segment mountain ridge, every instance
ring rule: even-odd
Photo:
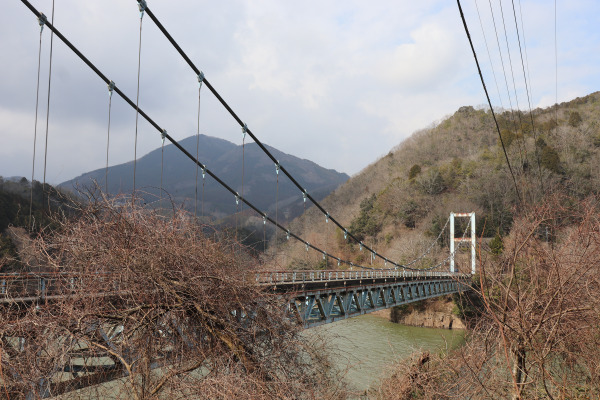
[[[275,165],[254,142],[240,146],[226,140],[205,135],[184,138],[178,143],[195,157],[197,149],[199,161],[237,192],[245,198],[260,209],[270,213],[275,211],[275,206],[282,207],[278,210],[284,220],[293,218],[303,212],[303,203],[301,193],[287,178],[280,177],[277,194],[277,178]],[[163,197],[170,196],[176,204],[182,204],[186,209],[193,211],[196,205],[196,173],[198,173],[198,204],[202,200],[202,176],[201,169],[196,170],[190,160],[172,144],[164,145],[163,184]],[[269,145],[264,145],[310,194],[320,200],[349,178],[347,174],[324,168],[309,160],[299,158],[285,153]],[[136,167],[136,189],[142,189],[146,201],[151,202],[161,197],[160,189],[162,148],[158,148],[139,158]],[[206,214],[219,218],[236,213],[235,197],[206,174],[204,185],[204,209]],[[108,167],[108,183],[107,192],[111,194],[130,193],[133,188],[133,161]],[[101,188],[105,188],[105,167],[85,173],[58,186],[69,189],[83,185],[91,185],[95,180]],[[242,174],[242,154],[244,158],[244,170]]]

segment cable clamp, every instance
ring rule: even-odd
[[[236,193],[235,198],[236,205],[239,205],[239,198],[240,200],[239,194]]]
[[[323,260],[326,260],[327,253],[325,252],[323,252]]]
[[[267,214],[263,215],[263,224],[266,225],[267,215],[265,215]]]
[[[165,129],[163,129],[161,133],[161,137],[163,142],[163,144],[165,140],[167,135],[167,130]]]
[[[143,18],[145,10],[147,9],[147,5],[145,0],[138,0],[138,5],[140,13],[140,18]]]
[[[346,229],[344,231],[344,238],[346,241],[348,233]]]
[[[276,172],[277,176],[279,174],[280,166],[279,162],[278,160],[276,164],[275,162]]]
[[[200,88],[201,87],[203,82],[204,82],[205,76],[203,72],[201,70],[200,73],[199,73],[197,78],[199,83]]]
[[[363,246],[362,242],[359,242],[359,250],[362,251]]]
[[[115,85],[114,81],[111,80],[108,85],[109,97],[112,97],[112,95],[116,85]]]
[[[286,239],[289,240],[290,238],[290,233],[289,229],[286,233]]]
[[[326,213],[326,217],[325,215],[326,219],[326,223],[328,223],[329,219],[329,213]]]
[[[246,123],[245,122],[242,128],[243,135],[244,139],[248,131],[248,127]]]
[[[305,204],[306,202],[306,201],[308,194],[305,188],[303,194],[302,192],[303,196],[303,200]]]
[[[340,266],[340,262],[341,262],[339,258],[338,257],[337,262],[338,268]]]
[[[306,251],[310,250],[309,249],[310,243],[306,242],[305,243]]]
[[[40,32],[44,30],[43,29],[44,26],[47,22],[47,17],[42,13],[41,12],[39,18],[38,16],[38,21],[40,28]]]
[[[202,166],[202,178],[205,179],[206,170],[206,166]]]

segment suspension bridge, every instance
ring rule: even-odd
[[[289,240],[297,240],[309,251],[317,252],[324,259],[338,265],[336,270],[259,271],[251,277],[268,292],[276,296],[292,318],[296,318],[303,327],[308,328],[407,303],[468,290],[471,277],[476,271],[475,213],[451,213],[439,235],[422,254],[409,262],[400,262],[380,253],[360,240],[323,207],[271,153],[210,83],[205,75],[191,60],[153,13],[144,0],[138,0],[140,15],[140,51],[141,47],[141,25],[145,14],[149,17],[190,67],[199,84],[198,95],[204,86],[213,94],[241,128],[245,139],[247,134],[272,161],[278,184],[280,173],[296,186],[303,201],[312,203],[322,215],[326,223],[332,223],[340,229],[346,239],[380,262],[384,268],[377,268],[352,262],[309,242],[280,222],[277,213],[272,217],[257,207],[244,195],[243,184],[239,192],[225,182],[200,160],[183,147],[160,125],[139,107],[139,64],[138,69],[138,95],[135,101],[126,94],[60,32],[45,16],[26,0],[21,0],[37,19],[41,36],[45,30],[56,36],[107,85],[109,93],[109,135],[110,131],[110,111],[112,95],[117,93],[136,113],[136,146],[137,142],[137,119],[140,115],[154,128],[163,140],[171,143],[190,160],[190,167],[201,173],[203,182],[208,176],[230,193],[233,201],[252,210],[265,224],[270,223]],[[61,300],[70,297],[83,278],[75,273],[17,273],[0,275],[0,307],[29,307]],[[42,399],[125,376],[129,373],[115,363],[107,365],[89,362],[76,366],[67,359],[57,370],[68,375],[55,382],[48,378],[41,379],[37,392]],[[96,330],[108,352],[77,357],[106,358],[119,341],[119,335],[125,328],[117,324],[111,327],[97,326],[89,328]],[[433,265],[417,268],[419,262],[429,254],[445,233],[449,236],[450,250],[449,255]],[[117,295],[128,288],[119,287],[118,280],[109,275],[97,275],[92,278],[102,281],[105,286],[104,296]],[[27,344],[22,337],[3,337],[3,344],[16,357]],[[468,222],[460,237],[455,235],[455,218],[467,218]],[[459,265],[456,256],[463,246],[470,255],[470,262]],[[164,365],[163,360],[154,360],[152,369]],[[135,159],[133,185],[135,191]],[[107,161],[109,148],[107,136]]]

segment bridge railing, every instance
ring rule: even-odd
[[[0,274],[0,301],[14,299],[41,298],[72,293],[85,287],[93,282],[97,283],[100,282],[107,284],[106,290],[109,291],[117,289],[114,284],[109,284],[112,280],[108,274],[82,274],[45,272],[43,273],[18,273]]]
[[[313,271],[309,270],[293,271],[260,271],[255,274],[256,281],[261,284],[272,284],[295,283],[325,281],[362,280],[388,278],[406,278],[429,277],[433,278],[456,277],[461,277],[465,274],[434,271],[415,271],[399,270],[383,269],[381,270],[317,270]]]

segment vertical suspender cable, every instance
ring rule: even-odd
[[[278,220],[278,203],[279,181],[279,168],[280,170],[279,164],[276,164],[276,198],[275,217],[276,227],[275,231],[274,252],[274,256],[276,256],[277,248],[278,228],[277,230]]]
[[[497,131],[510,174],[511,174],[518,200],[522,202],[521,194],[520,193],[508,156],[495,114],[485,83],[477,57],[466,22],[460,2],[460,0],[457,0],[458,7],[465,31],[473,54],[484,91],[496,126]]]
[[[544,193],[544,187],[542,177],[541,165],[539,153],[537,147],[537,136],[535,130],[535,125],[531,107],[531,97],[530,93],[531,89],[531,81],[528,82],[528,80],[525,69],[525,64],[523,58],[523,54],[520,37],[514,2],[514,0],[512,0],[512,7],[519,47],[519,49],[526,91],[530,117],[532,132],[535,143],[534,150],[538,167],[539,178],[540,188],[542,193]],[[524,29],[522,33],[524,37],[523,46],[525,46],[525,42]],[[526,46],[525,49],[526,52]]]
[[[164,161],[164,150],[165,138],[163,135],[162,139],[161,150],[161,168],[160,187],[160,203],[159,203],[162,207],[162,203],[163,189],[163,181]]]
[[[39,18],[40,32],[38,58],[37,84],[36,89],[36,99],[35,116],[34,137],[33,148],[32,167],[32,171],[30,193],[30,199],[29,220],[28,225],[29,229],[33,230],[32,221],[33,190],[34,183],[35,161],[36,152],[37,130],[38,109],[39,103],[39,86],[40,78],[41,56],[42,35],[43,29],[45,22],[45,17],[42,13],[42,17]]]
[[[142,32],[142,25],[144,13],[146,6],[145,0],[139,3],[140,17],[139,41],[138,52],[138,60],[137,83],[136,109],[135,133],[134,152],[134,160],[133,183],[133,193],[135,193],[136,187],[136,174],[137,152],[138,125],[139,113],[139,96],[140,78],[141,56]]]
[[[492,5],[491,0],[488,0],[489,5],[493,23],[495,35],[500,57],[505,85],[507,91],[507,95],[513,124],[513,127],[515,131],[515,135],[518,136],[517,124],[516,120],[509,87],[501,46],[499,40],[498,32],[497,27],[495,22],[495,18]],[[528,162],[527,148],[526,148],[524,143],[523,143],[519,146],[524,148],[525,156],[525,160]],[[520,113],[516,112],[518,117],[520,126],[522,125]],[[517,103],[517,110],[518,108],[518,99],[515,99]],[[524,137],[520,138],[524,142]]]
[[[555,111],[556,130],[558,130],[558,72],[557,49],[557,7],[556,0],[554,0],[554,24],[555,56]]]
[[[115,85],[113,81],[111,81],[108,86],[109,94],[108,117],[107,140],[106,160],[105,177],[105,193],[108,193],[108,175],[109,155],[110,132],[111,118],[111,110],[112,96],[114,89]]]
[[[203,80],[203,74],[198,76],[199,83],[198,94],[198,102],[197,123],[197,127],[196,156],[196,160],[200,159],[199,158],[199,146],[200,124],[201,98],[201,90],[202,84],[201,75]],[[195,194],[194,215],[197,219],[197,213],[198,191],[198,181],[199,167],[196,163],[195,187]]]
[[[47,103],[46,133],[45,131],[45,144],[44,167],[43,177],[42,194],[42,216],[44,209],[44,193],[46,189],[46,180],[47,158],[48,136],[50,105],[51,82],[52,68],[53,42],[54,33],[52,31],[50,41],[49,68],[48,84]],[[52,7],[51,24],[54,25],[54,0],[52,1]]]

